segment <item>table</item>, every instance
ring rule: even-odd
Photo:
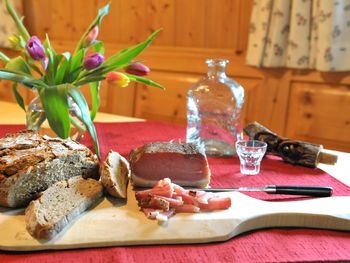
[[[230,262],[265,262],[268,254],[269,262],[282,262],[281,253],[287,253],[293,256],[297,261],[314,260],[320,260],[320,255],[324,255],[325,252],[330,255],[328,259],[330,260],[339,258],[336,251],[327,251],[328,245],[332,242],[340,241],[350,244],[350,234],[342,232],[295,229],[274,229],[272,230],[264,230],[257,233],[240,236],[236,240],[230,241],[233,245],[229,246],[225,243],[201,245],[176,245],[154,246],[144,246],[117,248],[108,248],[50,252],[31,253],[19,254],[4,253],[0,252],[0,258],[5,255],[8,262],[20,260],[26,262],[32,262],[41,260],[48,263],[48,258],[56,262],[83,262],[87,261],[110,262],[137,262],[141,261],[146,262]],[[335,166],[320,165],[320,168],[350,187],[349,175],[347,171],[349,166],[350,154],[332,151],[340,156],[338,162]],[[0,123],[9,122],[12,124],[19,123],[23,123],[23,113],[19,107],[13,104],[5,103],[0,102]],[[142,121],[142,120],[108,114],[99,113],[97,117],[97,121],[118,122]],[[249,257],[250,251],[257,251],[264,254],[259,257]],[[269,246],[270,242],[280,245],[283,249]],[[318,251],[314,249],[313,242],[317,242]],[[350,259],[350,251],[346,256],[347,261]],[[186,252],[197,256],[186,256]],[[241,252],[241,248],[249,250]],[[303,250],[297,250],[298,247],[303,248]],[[244,257],[236,256],[234,255],[244,255]],[[233,246],[237,243],[237,247]],[[212,251],[216,251],[215,255]],[[344,261],[344,254],[342,258]]]
[[[349,163],[350,159],[350,153],[346,153],[337,151],[329,150],[325,151],[327,152],[338,155],[338,161],[336,165],[331,165],[319,164],[318,167],[349,186],[350,186],[350,176],[348,172]],[[0,124],[25,124],[25,115],[23,111],[17,104],[10,102],[0,101]],[[142,119],[112,114],[106,113],[98,112],[95,119],[96,122],[105,122],[109,123],[116,122],[127,122],[142,121]]]

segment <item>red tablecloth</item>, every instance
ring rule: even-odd
[[[303,229],[284,228],[276,229],[260,230],[244,234],[225,242],[208,244],[166,245],[81,249],[61,251],[49,251],[28,253],[0,252],[0,262],[129,262],[229,262],[292,262],[297,261],[301,262],[322,261],[350,261],[350,232]],[[256,176],[244,176],[239,173],[239,163],[237,158],[219,158],[209,157],[209,163],[212,173],[212,186],[259,186],[267,184],[320,185],[333,186],[334,195],[350,195],[350,188],[335,179],[319,169],[313,169],[295,166],[283,162],[275,157],[268,157],[263,160],[260,174]],[[96,123],[101,149],[103,159],[110,148],[127,157],[130,150],[151,141],[185,140],[185,130],[183,126],[153,122],[138,122],[134,123],[112,123],[108,124]],[[282,201],[287,200],[299,200],[303,197],[293,197],[285,195],[270,195],[263,193],[252,193],[251,196],[264,200]],[[0,125],[0,135],[18,130],[24,126],[12,126]],[[91,147],[91,140],[86,136],[82,142]]]

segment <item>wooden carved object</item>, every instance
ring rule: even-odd
[[[300,165],[308,167],[316,167],[318,163],[335,164],[337,160],[337,156],[323,152],[323,146],[321,145],[285,138],[279,136],[257,122],[254,122],[249,124],[244,128],[244,132],[252,139],[267,142],[267,153],[280,156],[285,161],[293,164]]]

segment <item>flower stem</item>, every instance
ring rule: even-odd
[[[78,120],[72,116],[70,115],[69,117],[72,124],[78,131],[79,129],[79,132],[84,133],[85,133],[86,129],[85,125],[84,125]]]

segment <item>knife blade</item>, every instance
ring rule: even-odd
[[[331,196],[333,192],[333,188],[328,186],[300,186],[278,185],[267,185],[262,187],[248,187],[226,188],[213,188],[191,189],[187,189],[192,191],[200,190],[210,192],[233,192],[235,191],[244,192],[261,191],[270,194],[278,194],[299,195],[303,195],[315,197],[327,197]]]

